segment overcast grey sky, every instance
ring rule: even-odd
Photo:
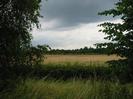
[[[33,44],[35,45],[40,44],[47,44],[53,48],[66,49],[71,49],[80,48],[86,46],[93,46],[93,44],[100,42],[104,42],[104,35],[103,33],[99,33],[98,30],[100,29],[97,25],[105,21],[121,22],[120,21],[120,20],[116,18],[117,19],[113,19],[110,17],[100,16],[99,17],[97,13],[114,7],[114,3],[115,3],[119,0],[47,0],[49,1],[42,0],[41,7],[41,15],[44,17],[40,19],[41,27],[41,29],[34,29],[32,33],[34,38],[33,40]]]

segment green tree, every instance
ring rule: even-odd
[[[39,22],[38,20],[40,16],[39,9],[40,11],[40,4],[41,0],[0,0],[0,91],[7,87],[9,84],[10,86],[12,79],[13,81],[15,80],[19,77],[17,76],[26,75],[29,71],[30,69],[29,65],[32,65],[34,60],[35,53],[38,58],[38,52],[37,54],[36,50],[37,49],[32,47],[31,42],[32,36],[30,33],[33,27],[37,26],[38,29],[39,27]],[[42,53],[41,49],[39,48],[40,49],[36,48],[40,51],[39,53]],[[38,59],[37,62],[39,61]],[[11,83],[14,84],[16,83]]]
[[[18,65],[26,63],[27,54],[26,53],[29,49],[31,45],[30,40],[31,42],[32,35],[31,37],[30,31],[32,30],[33,26],[35,26],[39,27],[39,23],[38,19],[40,16],[39,12],[40,8],[40,4],[41,0],[0,0],[0,66],[7,66]]]
[[[115,4],[115,8],[113,9],[107,10],[98,14],[103,15],[113,15],[111,16],[115,17],[119,16],[121,18],[122,22],[120,23],[116,23],[106,22],[102,24],[98,25],[104,28],[101,30],[100,31],[105,33],[107,36],[104,38],[106,39],[110,41],[111,42],[99,44],[96,44],[101,47],[106,48],[110,49],[108,50],[110,54],[116,54],[123,57],[126,57],[128,61],[128,65],[133,69],[132,64],[133,66],[133,0],[120,0]]]

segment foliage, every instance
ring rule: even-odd
[[[1,0],[0,3],[0,66],[8,66],[19,65],[25,63],[25,57],[28,55],[25,55],[27,50],[31,46],[30,42],[31,38],[31,34],[29,33],[33,26],[36,25],[38,28],[39,24],[38,26],[39,20],[38,22],[38,17],[40,17],[39,11],[40,7],[40,4],[41,0],[5,0]]]
[[[97,45],[103,47],[108,48],[110,54],[116,54],[120,56],[125,57],[128,59],[128,63],[131,68],[130,69],[132,68],[133,70],[132,66],[133,58],[133,16],[132,18],[133,12],[133,0],[119,0],[119,2],[115,4],[115,8],[110,10],[107,10],[98,14],[103,15],[112,15],[114,17],[119,16],[121,18],[122,22],[123,23],[116,23],[106,22],[102,24],[98,25],[103,27],[102,31],[101,29],[100,31],[104,32],[107,36],[106,35],[105,39],[112,41],[111,42],[99,44]]]
[[[91,48],[85,47],[84,48],[76,49],[68,49],[70,50],[64,49],[53,49],[49,48],[51,49],[47,51],[46,54],[55,55],[61,55],[59,54],[64,55],[69,55],[67,54],[75,55],[79,55],[84,54],[82,55],[86,55],[90,54],[88,55],[93,54],[107,54],[107,49],[105,48],[95,48],[89,47]]]
[[[33,77],[34,72],[36,71],[35,69],[39,70],[38,69],[34,67],[40,65],[43,60],[44,62],[45,57],[44,55],[46,50],[48,49],[46,48],[48,47],[39,45],[35,47],[30,47],[24,50],[26,52],[22,55],[26,55],[23,57],[25,58],[24,60],[22,56],[21,59],[22,57],[21,62],[23,63],[19,63],[19,65],[10,66],[4,67],[5,66],[0,67],[0,91],[4,89],[12,87],[11,88],[13,87],[11,86],[15,86],[15,83],[20,80],[17,79],[21,78],[22,79],[26,79],[28,77]],[[22,62],[23,61],[25,62]]]
[[[111,66],[107,64],[92,63],[88,64],[78,63],[66,63],[62,64],[51,64],[41,65],[37,65],[33,67],[27,66],[21,66],[19,67],[17,66],[14,68],[7,69],[11,71],[9,73],[13,72],[14,76],[8,75],[14,78],[14,77],[18,76],[24,79],[28,77],[32,78],[45,79],[43,78],[48,79],[65,80],[73,78],[78,79],[91,79],[104,80],[115,81],[117,80],[122,83],[125,83],[133,81],[132,77],[131,75],[127,73],[126,64],[124,67],[122,64],[120,69],[120,64],[119,62],[116,66],[116,62],[115,65]]]
[[[127,59],[123,60],[118,60],[108,61],[109,64],[112,72],[111,71],[111,75],[112,75],[118,79],[119,79],[121,83],[125,83],[128,82],[133,81],[133,73],[132,73],[130,68],[128,68],[128,63]]]
[[[33,47],[35,46],[31,46],[27,52],[27,60],[26,58],[27,62],[26,64],[30,65],[31,66],[37,65],[42,63],[40,62],[44,62],[45,56],[44,56],[49,49],[49,46],[45,45],[36,45],[38,46]]]
[[[31,45],[31,41],[32,37],[30,33],[30,32],[34,26],[37,26],[39,29],[39,23],[38,19],[40,16],[40,11],[39,13],[40,8],[40,4],[41,0],[0,0],[0,90],[4,87],[5,87],[9,84],[10,80],[16,80],[19,75],[22,75],[20,74],[14,74],[19,71],[21,71],[17,68],[20,67],[21,70],[21,68],[26,66],[26,67],[34,63],[32,62],[35,61],[37,62],[40,61],[40,57],[38,61],[34,60],[33,60],[34,55],[38,57],[39,57],[38,54],[42,53],[40,50],[40,48],[33,48]],[[39,51],[38,53],[34,52],[38,50]]]
[[[112,77],[111,79],[110,75],[111,77],[110,73],[111,74],[110,68],[107,67],[107,65],[98,64],[94,63],[96,64],[83,64],[75,63],[73,64],[69,63],[66,63],[62,64],[49,64],[37,66],[36,67],[34,70],[33,77],[40,78],[44,78],[51,79],[49,78],[57,79],[61,79],[66,80],[72,78],[88,79],[92,78],[92,79],[96,78],[94,79],[99,79],[103,80],[106,79],[110,80],[114,78]]]

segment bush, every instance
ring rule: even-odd
[[[110,61],[108,62],[110,66],[112,72],[111,75],[115,77],[117,78],[115,79],[119,79],[120,82],[124,83],[133,81],[133,71],[132,73],[131,69],[128,64],[128,62],[126,59],[124,60]]]

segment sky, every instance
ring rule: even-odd
[[[56,49],[74,49],[83,48],[84,46],[91,47],[96,43],[100,43],[105,42],[104,37],[105,37],[104,33],[98,32],[98,31],[102,28],[97,26],[100,24],[107,21],[112,22],[118,22],[122,21],[118,18],[114,18],[105,16],[99,16],[98,13],[99,12],[110,9],[114,7],[114,4],[119,0],[47,0],[42,0],[41,6],[41,10],[40,12],[43,17],[39,19],[41,26],[41,28],[39,29],[34,28],[32,32],[33,38],[32,42],[34,46],[35,45],[41,44],[40,45],[46,44],[50,46],[51,48]]]

